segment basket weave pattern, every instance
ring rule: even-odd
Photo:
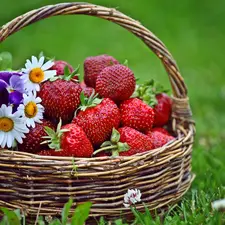
[[[6,150],[0,152],[0,205],[12,209],[20,208],[25,213],[29,215],[36,215],[39,208],[40,210],[40,215],[56,215],[60,213],[65,202],[72,196],[76,204],[81,202],[90,201],[94,204],[91,210],[91,217],[105,216],[118,217],[122,214],[131,214],[130,210],[123,207],[123,198],[128,188],[137,188],[141,190],[143,202],[152,210],[159,209],[176,202],[181,198],[188,189],[193,179],[191,172],[191,156],[195,130],[187,95],[187,90],[183,79],[180,74],[175,61],[162,42],[152,33],[138,22],[115,10],[86,3],[65,3],[47,6],[34,10],[16,18],[0,28],[0,43],[9,36],[26,26],[45,18],[58,15],[81,14],[89,15],[99,17],[113,22],[125,28],[141,39],[158,57],[162,62],[169,76],[173,92],[173,109],[171,125],[173,130],[177,135],[176,140],[170,144],[148,152],[128,157],[120,157],[112,158],[108,157],[86,158],[56,157],[41,156],[27,153]],[[142,211],[143,207],[141,204],[136,207]]]

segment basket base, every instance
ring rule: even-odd
[[[151,203],[145,204],[150,210],[150,211],[151,212],[153,219],[155,214],[160,215],[163,220],[163,218],[164,214],[168,211],[169,207],[170,207],[180,202],[182,197],[189,189],[191,184],[195,177],[195,174],[192,174],[188,179],[183,182],[179,190],[175,195],[175,193],[171,193],[171,195],[165,196],[162,200],[162,204],[159,203],[153,208]],[[129,223],[129,222],[133,222],[134,218],[134,216],[130,209],[127,209],[124,213],[121,212],[121,216],[111,214],[106,216],[104,216],[105,221],[109,222],[109,224],[116,220],[116,219],[123,218]],[[91,213],[88,220],[86,221],[85,225],[97,225],[101,217]],[[34,224],[36,220],[37,216],[38,215],[32,214],[34,215],[28,214],[26,217],[26,223],[29,224]],[[137,208],[140,212],[144,212],[144,210],[145,210],[143,205],[138,205]],[[55,217],[60,218],[61,211],[58,214],[52,215],[53,219]],[[44,214],[40,212],[40,216],[44,216]],[[1,216],[0,218],[2,218],[2,214],[0,214]],[[166,198],[168,199],[166,202]],[[1,203],[0,205],[3,206]],[[11,209],[13,209],[12,206]]]

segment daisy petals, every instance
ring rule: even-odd
[[[45,71],[46,70],[47,70],[53,66],[54,64],[54,62],[52,61],[48,61],[40,68]]]
[[[43,63],[44,63],[44,59],[45,59],[43,55],[39,60],[38,65],[38,67],[42,67]]]
[[[38,62],[37,57],[33,56],[32,57],[32,64],[33,68],[39,67],[38,66]]]

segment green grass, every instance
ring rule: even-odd
[[[171,1],[145,0],[132,0],[128,1],[116,0],[90,0],[89,2],[117,8],[126,14],[140,21],[163,41],[176,59],[189,90],[189,95],[197,130],[193,155],[193,172],[197,175],[191,189],[186,195],[183,201],[183,208],[173,212],[166,217],[165,224],[222,224],[225,219],[223,213],[212,212],[210,205],[212,201],[225,197],[224,187],[225,183],[225,106],[225,65],[224,60],[225,38],[225,1],[221,0],[207,1],[199,1],[193,0],[185,1],[175,0]],[[134,70],[135,74],[143,80],[150,78],[155,78],[169,87],[168,78],[161,64],[142,42],[125,30],[115,24],[96,18],[84,16],[67,16],[63,17],[57,17],[45,20],[28,27],[13,35],[0,45],[0,51],[11,51],[15,59],[13,67],[17,68],[24,64],[26,58],[43,50],[47,54],[69,61],[74,66],[83,62],[84,58],[90,55],[105,53],[112,55],[122,61],[128,58],[130,67]],[[55,0],[44,1],[40,0],[33,1],[25,0],[19,2],[12,0],[0,1],[0,16],[0,25],[29,10],[48,4],[60,2]]]

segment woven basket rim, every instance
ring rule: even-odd
[[[44,156],[32,153],[25,152],[19,151],[10,150],[6,149],[2,149],[0,152],[0,155],[6,153],[10,153],[13,155],[17,154],[18,155],[22,155],[26,158],[29,159],[33,158],[40,159],[58,160],[62,161],[60,160],[75,160],[92,161],[96,161],[104,159],[113,159],[111,158],[118,159],[122,159],[127,160],[136,158],[141,160],[141,159],[146,157],[147,156],[152,157],[150,156],[155,157],[159,154],[162,153],[170,148],[175,145],[183,143],[184,139],[186,139],[191,136],[193,131],[188,130],[190,131],[189,132],[187,136],[184,136],[180,138],[174,138],[176,139],[169,142],[163,146],[158,148],[152,149],[149,150],[144,152],[135,154],[130,156],[108,156],[88,157],[81,157],[61,156]]]

